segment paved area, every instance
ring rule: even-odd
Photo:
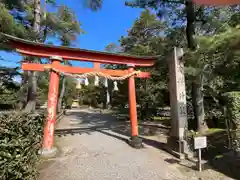
[[[56,143],[60,151],[57,157],[46,160],[40,165],[40,180],[113,180],[117,179],[122,180],[175,180],[220,179],[231,179],[218,175],[214,174],[214,178],[199,176],[194,171],[190,170],[186,171],[186,167],[179,168],[180,165],[171,164],[167,160],[174,160],[172,156],[161,150],[147,145],[142,149],[132,149],[124,140],[129,137],[111,131],[111,125],[119,123],[108,115],[103,115],[98,112],[91,112],[88,110],[71,110],[66,117],[64,117],[58,125],[57,128],[56,134],[62,137],[56,137]]]

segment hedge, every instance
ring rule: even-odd
[[[41,146],[42,137],[43,131],[43,127],[45,116],[43,115],[30,115],[17,112],[13,112],[9,113],[0,113],[0,180],[32,180],[37,179],[38,175],[37,169],[36,167],[39,159],[38,152]]]
[[[235,150],[239,152],[240,152],[240,91],[236,91],[238,92],[228,92],[224,94],[224,95],[226,102],[226,118],[232,122],[233,123],[235,132],[234,137]]]

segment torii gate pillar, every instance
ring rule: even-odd
[[[60,78],[58,73],[51,70],[50,75],[49,89],[48,96],[48,106],[47,110],[48,114],[44,129],[44,134],[42,150],[40,150],[41,155],[46,156],[50,156],[56,153],[57,149],[58,148],[53,147],[54,141],[54,129],[56,122],[57,104],[58,100],[59,84],[59,80]],[[52,61],[52,65],[59,65],[62,60],[62,58],[57,56],[53,56],[49,59]]]
[[[144,146],[142,144],[142,140],[143,139],[139,138],[138,127],[137,113],[136,98],[135,82],[135,78],[136,77],[132,76],[130,77],[129,77],[128,81],[129,105],[129,111],[131,127],[131,137],[129,141],[129,143],[132,147],[136,148],[140,148]],[[130,73],[134,72],[134,69],[135,65],[133,65],[129,64],[128,67],[129,67],[128,72]]]

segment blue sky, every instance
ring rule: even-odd
[[[93,12],[84,6],[84,0],[57,0],[57,4],[64,4],[68,6],[74,10],[81,24],[81,28],[86,32],[86,34],[80,35],[75,43],[75,47],[92,50],[96,50],[103,51],[108,44],[113,42],[117,43],[120,37],[127,35],[127,30],[132,26],[134,21],[140,14],[142,10],[137,8],[131,8],[124,5],[125,0],[104,0],[103,7],[99,12]],[[0,56],[4,57],[5,61],[0,61],[1,65],[12,67],[16,67],[18,62],[21,60],[21,56],[14,54],[10,53],[0,52]],[[92,67],[92,63],[82,62],[75,62],[74,65],[84,67]],[[10,62],[6,61],[11,61],[17,62],[16,63]]]

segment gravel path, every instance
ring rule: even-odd
[[[148,146],[142,149],[134,149],[120,139],[127,138],[125,136],[117,134],[109,130],[109,124],[115,121],[108,116],[95,113],[91,113],[87,110],[72,110],[58,125],[57,129],[68,128],[77,128],[81,127],[82,129],[71,135],[71,133],[61,137],[57,137],[56,140],[58,147],[61,151],[58,157],[51,159],[41,164],[40,180],[113,180],[117,179],[122,180],[184,180],[196,180],[200,177],[183,173],[176,165],[167,163],[165,160],[173,158],[172,156],[158,149]],[[99,127],[97,131],[94,127]]]

